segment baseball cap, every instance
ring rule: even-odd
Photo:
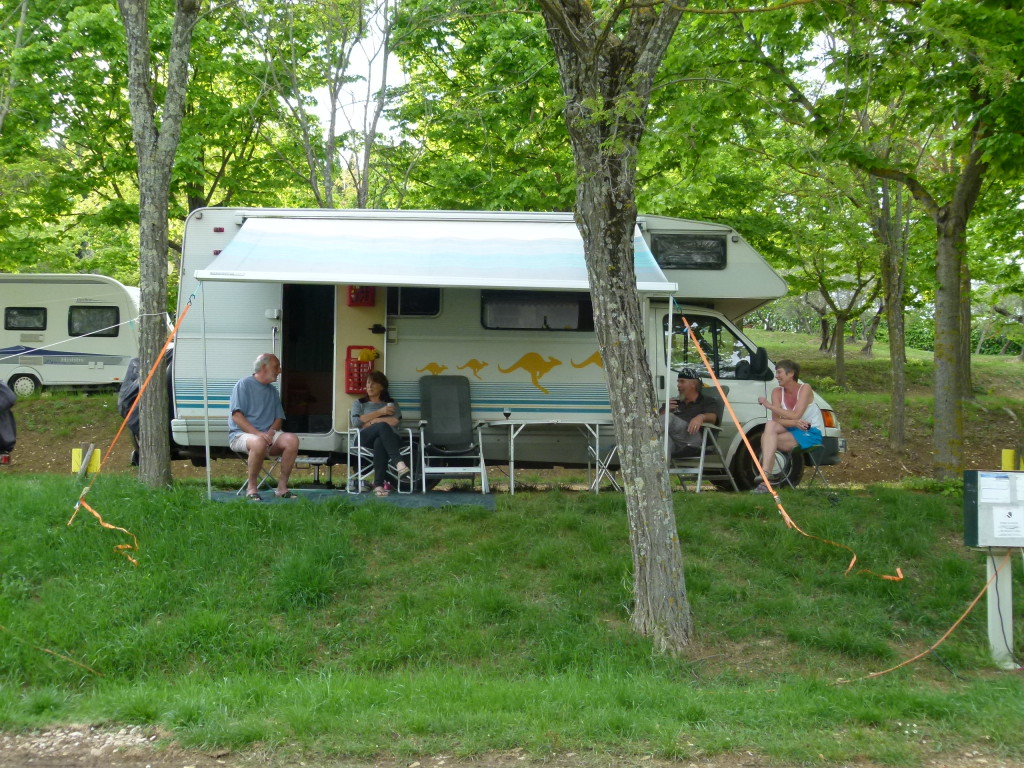
[[[699,380],[700,377],[695,369],[689,367],[685,367],[678,370],[677,379],[690,379]]]

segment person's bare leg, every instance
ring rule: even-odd
[[[248,452],[247,467],[248,471],[247,484],[247,495],[258,493],[258,485],[260,472],[267,455],[267,446],[265,440],[260,436],[252,435],[247,438]]]
[[[298,436],[293,433],[281,433],[273,447],[272,455],[281,455],[277,492],[280,496],[289,490],[288,482],[295,463],[299,448]]]

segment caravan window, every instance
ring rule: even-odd
[[[437,316],[440,312],[440,303],[441,289],[429,287],[388,287],[387,292],[387,314],[393,316]]]
[[[654,233],[651,239],[651,249],[659,266],[664,269],[689,270],[695,269],[724,270],[727,264],[727,241],[725,235],[666,233]]]
[[[481,322],[486,329],[515,330],[594,331],[592,303],[589,294],[534,291],[506,291],[484,290],[481,294]]]
[[[68,336],[76,336],[115,337],[119,335],[119,308],[115,306],[73,306],[69,308],[68,323]]]
[[[753,350],[737,337],[730,328],[717,319],[688,313],[686,318],[701,348],[720,379],[730,379],[747,378]],[[685,366],[694,368],[707,378],[707,369],[697,348],[680,316],[674,315],[673,320],[671,367],[675,370]],[[667,340],[668,320],[667,314],[662,322]]]
[[[5,309],[4,320],[5,330],[46,330],[47,324],[47,312],[45,308],[23,307],[9,307]]]

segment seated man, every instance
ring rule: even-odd
[[[690,368],[683,368],[678,372],[677,385],[679,397],[669,400],[670,409],[668,431],[672,447],[672,455],[680,457],[699,456],[702,442],[701,428],[702,424],[716,424],[718,419],[716,402],[702,394],[703,384],[696,371]]]
[[[287,485],[298,452],[299,442],[297,435],[281,431],[284,413],[279,394],[273,384],[281,373],[280,361],[274,354],[264,353],[255,360],[253,375],[239,380],[232,391],[229,406],[229,446],[234,452],[248,456],[247,499],[259,502],[258,479],[263,462],[269,456],[282,456],[276,496],[280,498],[296,498]]]

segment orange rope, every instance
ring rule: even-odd
[[[852,557],[844,575],[849,575],[857,561],[857,554],[849,546],[807,533],[799,527],[787,513],[776,490],[772,485],[720,383],[702,347],[688,321],[684,315],[680,315],[688,333],[732,419],[737,428],[738,433],[751,456],[764,483],[773,497],[778,510],[787,527],[810,539],[814,539],[849,552]],[[856,572],[872,575],[885,580],[900,581],[904,578],[901,568],[896,568],[896,575],[878,574],[864,568]]]
[[[922,658],[933,651],[950,636],[971,612],[994,581],[1006,564],[1010,562],[1010,557],[1005,562],[997,568],[990,578],[960,617],[954,623],[934,644],[924,651],[888,669],[879,672],[875,672],[853,680],[839,679],[835,684],[844,684],[857,681],[876,678],[906,666]]]
[[[123,555],[134,565],[138,565],[137,560],[128,554],[127,550],[138,551],[138,543],[135,535],[125,529],[106,523],[98,513],[85,502],[85,496],[91,489],[102,472],[106,463],[110,458],[116,445],[156,371],[163,362],[166,351],[176,335],[180,326],[191,307],[196,295],[194,292],[189,298],[183,311],[174,325],[148,374],[140,387],[139,391],[101,461],[100,468],[92,477],[87,485],[82,491],[76,504],[72,515],[67,524],[69,528],[74,522],[81,507],[85,507],[99,522],[102,527],[123,532],[132,538],[133,544],[121,544],[114,547],[114,551]]]

